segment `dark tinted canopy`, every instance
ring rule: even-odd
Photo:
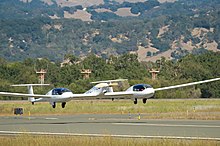
[[[52,90],[52,95],[61,95],[65,92],[71,92],[69,89],[65,88],[56,88]]]
[[[150,85],[146,84],[138,84],[133,86],[133,91],[142,91],[148,88],[152,88]]]

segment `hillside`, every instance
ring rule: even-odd
[[[203,53],[209,50],[216,52],[220,51],[220,9],[220,1],[216,0],[211,1],[207,0],[198,1],[192,0],[136,0],[84,0],[80,1],[74,0],[9,0],[0,2],[0,56],[10,60],[22,60],[26,58],[39,58],[46,57],[53,61],[62,60],[65,54],[71,54],[82,57],[90,53],[94,53],[107,59],[110,55],[118,55],[130,52],[133,53],[138,53],[138,57],[139,61],[155,61],[163,56],[169,59],[178,59],[190,53],[197,54]]]

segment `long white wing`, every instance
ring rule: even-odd
[[[0,92],[0,96],[7,96],[22,97],[28,97],[43,98],[58,98],[69,99],[73,100],[74,99],[92,99],[98,97],[98,95],[92,94],[75,94],[64,96],[66,95],[46,95],[34,94],[30,94],[16,93],[4,92]]]
[[[211,82],[215,81],[220,80],[220,78],[216,78],[212,79],[201,81],[188,83],[177,85],[165,87],[153,89],[156,91],[166,90],[171,89],[183,87],[195,85],[205,83]]]
[[[0,92],[0,95],[5,96],[11,96],[24,97],[36,97],[41,98],[39,97],[44,98],[51,98],[51,95],[46,95],[34,94],[30,94],[16,93],[4,92]]]

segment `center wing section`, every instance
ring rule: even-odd
[[[102,96],[103,95],[89,94],[73,94],[69,97],[66,98],[70,98],[72,100],[76,99],[76,100],[80,99],[84,99],[87,100],[101,98]]]
[[[133,92],[127,91],[123,91],[121,92],[108,92],[103,95],[107,96],[111,96],[118,97],[124,97],[122,98],[126,97],[125,98],[127,97],[128,98],[133,96]]]
[[[213,79],[212,79],[201,81],[188,83],[177,85],[165,87],[159,88],[154,89],[154,91],[159,91],[171,89],[179,88],[189,86],[200,84],[204,83],[211,82],[215,81],[220,80],[220,78],[215,78]]]

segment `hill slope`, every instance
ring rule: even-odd
[[[94,53],[105,58],[111,55],[117,55],[129,52],[134,53],[138,53],[139,61],[156,61],[161,55],[171,59],[177,59],[189,53],[202,53],[207,50],[211,50],[216,52],[220,50],[220,9],[220,1],[216,0],[209,1],[209,0],[196,1],[192,0],[150,0],[146,1],[142,0],[102,0],[98,1],[90,0],[85,1],[67,0],[12,0],[6,1],[0,1],[0,56],[10,60],[22,60],[28,57],[32,58],[45,57],[49,58],[54,61],[58,60],[62,60],[64,55],[69,53],[75,55],[84,56],[90,53]]]

